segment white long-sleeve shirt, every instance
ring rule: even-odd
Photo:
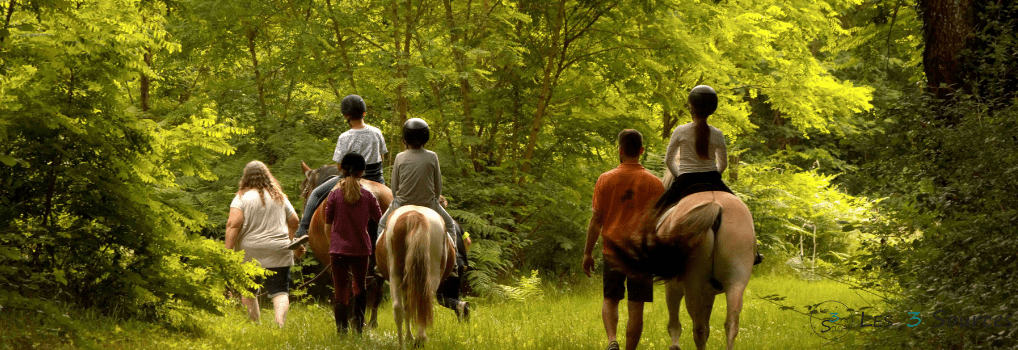
[[[674,177],[686,173],[717,171],[722,174],[727,167],[727,155],[726,142],[723,134],[719,129],[708,125],[711,133],[709,138],[708,153],[709,159],[701,159],[696,151],[696,122],[692,122],[676,127],[671,136],[666,155],[666,165]],[[680,162],[674,162],[677,154]]]

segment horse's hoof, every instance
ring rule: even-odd
[[[669,347],[669,350],[681,350],[679,346],[677,345],[673,345]]]

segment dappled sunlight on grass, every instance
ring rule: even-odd
[[[105,350],[125,348],[168,349],[322,349],[339,348],[376,349],[400,349],[392,314],[391,301],[386,301],[379,311],[379,327],[362,335],[337,336],[329,305],[313,303],[295,303],[290,310],[286,327],[279,330],[272,320],[271,303],[264,303],[260,323],[249,322],[240,304],[230,306],[225,316],[199,315],[202,330],[196,334],[176,333],[162,329],[151,329],[146,324],[134,321],[115,323],[111,319],[94,316],[96,327],[88,332]],[[452,311],[435,305],[435,321],[429,332],[425,349],[603,349],[607,343],[600,314],[602,301],[599,279],[571,286],[571,291],[547,290],[542,300],[496,303],[472,299],[472,319],[470,323],[459,323]],[[746,294],[736,346],[742,349],[814,349],[832,345],[814,334],[806,317],[759,298],[766,295],[779,294],[787,298],[781,303],[803,310],[803,306],[833,299],[854,306],[866,306],[866,299],[844,285],[828,281],[807,281],[787,276],[766,276],[752,278]],[[640,348],[665,349],[671,342],[666,330],[667,314],[663,284],[655,286],[655,302],[645,305],[645,326]],[[723,349],[725,342],[723,323],[727,311],[723,295],[718,295],[712,314],[708,349]],[[683,326],[682,349],[694,349],[691,323],[683,305],[680,317]],[[620,306],[619,341],[624,345],[627,310],[625,301]]]

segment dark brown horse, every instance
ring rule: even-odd
[[[323,206],[319,206],[315,212],[308,231],[310,247],[316,258],[322,263],[326,265],[330,262],[329,252],[330,242],[330,235],[325,229],[324,213],[322,213]],[[305,177],[301,184],[301,197],[307,206],[307,198],[314,189],[326,180],[330,176],[339,174],[339,170],[335,164],[323,166],[317,169],[312,169],[302,161],[302,167]],[[369,259],[369,267],[368,280],[366,284],[367,303],[371,311],[371,316],[367,324],[371,329],[377,326],[377,309],[381,300],[384,280],[375,277],[373,272],[375,264],[374,259]],[[392,190],[386,186],[370,180],[361,179],[359,184],[375,196],[383,213],[387,210],[393,199]],[[372,242],[376,241],[377,223],[373,223],[368,227]],[[330,272],[324,273],[331,276]]]

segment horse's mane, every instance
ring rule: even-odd
[[[312,191],[326,181],[331,176],[340,174],[338,167],[334,164],[329,165],[324,165],[318,168],[319,169],[310,170],[307,178],[301,183],[301,198],[306,200]]]

